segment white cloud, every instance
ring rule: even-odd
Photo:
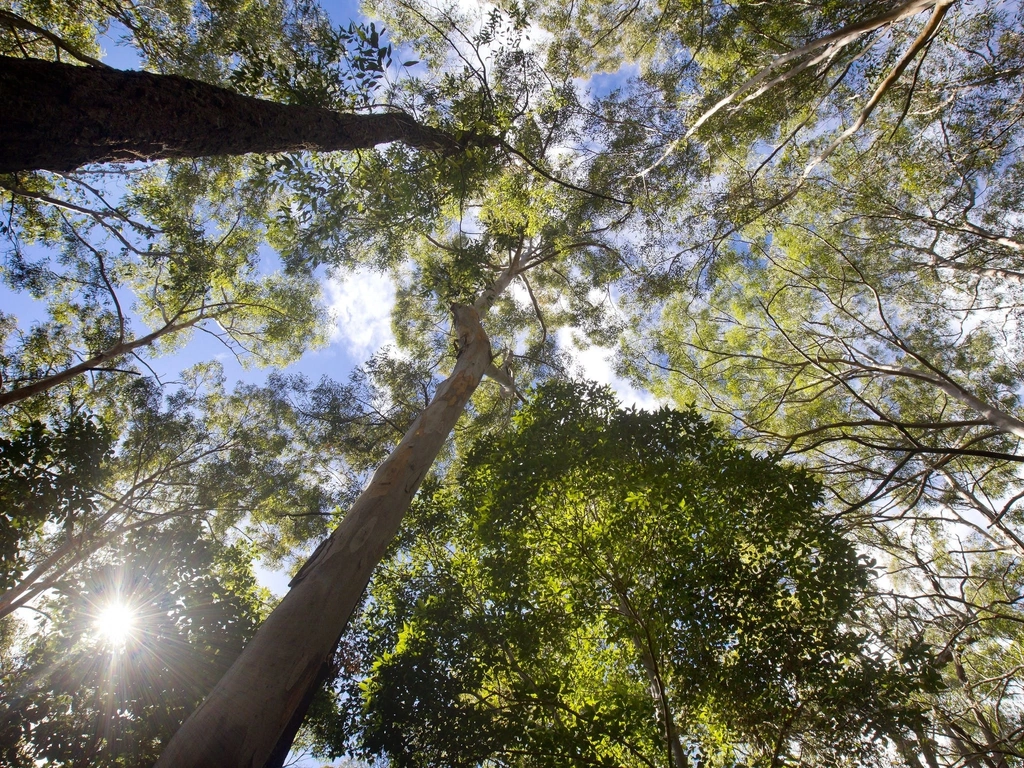
[[[504,293],[504,295],[511,298],[520,308],[531,307],[532,303],[528,292],[524,282],[519,279],[515,279],[509,284]]]
[[[329,277],[325,286],[331,320],[330,340],[332,344],[341,343],[350,355],[359,359],[366,359],[383,346],[395,342],[391,327],[391,314],[395,301],[395,289],[390,277],[361,267],[340,277]]]
[[[480,32],[490,13],[496,9],[500,10],[499,4],[485,0],[456,0],[455,4],[459,12],[476,21],[470,30],[463,30],[469,36]],[[536,52],[541,50],[554,40],[554,35],[542,27],[535,21],[530,21],[519,42],[523,50]],[[493,62],[493,53],[496,45],[502,41],[498,39],[494,44],[487,44],[480,47],[481,58],[489,65]]]
[[[615,352],[614,348],[592,345],[585,349],[581,349],[573,342],[571,330],[562,327],[556,335],[560,347],[572,356],[581,374],[586,378],[601,384],[608,385],[617,395],[623,406],[627,407],[634,406],[641,409],[652,411],[660,407],[662,403],[648,393],[635,389],[625,380],[615,374],[612,365],[612,358]]]

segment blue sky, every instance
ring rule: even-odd
[[[339,379],[345,379],[354,367],[362,363],[380,347],[391,340],[389,315],[394,293],[384,278],[364,270],[336,279],[324,280],[325,298],[336,321],[329,328],[329,346],[309,352],[285,370],[294,373],[301,373],[314,380],[326,375]],[[164,381],[173,381],[179,371],[198,362],[216,360],[223,364],[228,381],[261,382],[269,371],[256,367],[244,368],[230,351],[210,333],[197,331],[181,350],[174,354],[151,359],[149,363]],[[133,48],[120,41],[125,37],[123,28],[113,25],[99,41],[104,53],[103,60],[112,66],[129,69],[138,67],[138,59]],[[18,316],[21,327],[26,328],[36,319],[45,317],[45,307],[25,294],[13,293],[0,285],[0,310]],[[629,391],[613,378],[606,360],[612,351],[592,348],[581,355],[580,365],[595,379],[613,384],[628,398],[635,398],[639,393]],[[351,0],[327,0],[321,3],[336,25],[346,25],[352,20],[366,20],[359,12],[358,3]],[[620,85],[625,73],[602,76],[592,86],[599,90],[609,90]],[[263,262],[271,269],[275,268],[276,257],[268,252]],[[144,332],[145,325],[135,318],[132,327],[138,333]],[[131,303],[129,297],[121,297],[126,307]]]

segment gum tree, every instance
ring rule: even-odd
[[[117,548],[70,575],[37,604],[37,626],[21,636],[18,651],[7,647],[0,658],[5,698],[0,708],[0,759],[12,768],[37,764],[127,766],[152,763],[159,748],[193,704],[202,697],[251,634],[264,610],[264,595],[251,571],[251,550],[244,546],[225,547],[201,536],[195,520],[180,520],[158,532],[136,530],[119,540]]]
[[[162,755],[159,766],[264,764],[318,681],[374,569],[399,528],[407,507],[435,463],[485,373],[501,385],[474,399],[473,415],[509,408],[519,383],[559,364],[554,336],[560,326],[598,319],[606,310],[589,302],[590,290],[609,285],[623,273],[622,256],[611,237],[629,214],[629,206],[581,187],[586,170],[557,165],[560,142],[576,140],[580,122],[562,95],[514,43],[520,29],[503,29],[496,21],[477,38],[508,43],[499,55],[498,79],[483,107],[510,121],[507,155],[480,149],[466,154],[464,170],[470,182],[464,197],[434,209],[426,208],[414,174],[399,176],[403,164],[418,162],[398,147],[361,170],[348,188],[349,207],[327,209],[324,217],[346,210],[349,224],[341,246],[354,257],[393,270],[398,282],[397,314],[402,320],[397,340],[418,360],[451,368],[368,483],[339,526],[297,573],[290,591],[213,693],[185,724]],[[438,333],[449,310],[454,314],[453,334]],[[453,78],[441,78],[438,88],[462,88]],[[478,430],[488,423],[485,417],[472,428]]]
[[[3,276],[6,286],[46,302],[48,316],[25,328],[6,315],[0,322],[5,339],[0,404],[9,405],[40,394],[86,375],[103,379],[158,351],[176,347],[196,331],[214,334],[245,362],[285,365],[317,342],[323,317],[306,253],[314,244],[289,239],[289,217],[311,193],[289,170],[306,150],[350,149],[406,139],[441,163],[473,141],[472,133],[425,127],[405,113],[367,109],[390,61],[391,49],[375,26],[334,29],[313,5],[269,2],[250,7],[140,8],[116,4],[11,8],[0,15],[0,44],[5,73],[2,82],[14,119],[5,122],[5,150],[31,145],[52,152],[98,151],[71,161],[14,163],[0,177],[7,216],[2,232],[9,242]],[[99,63],[96,36],[114,21],[124,26],[146,72],[119,72]],[[72,170],[84,161],[137,160],[149,157],[187,158],[148,167]],[[293,269],[275,273],[261,248],[271,245]],[[128,135],[151,119],[165,124],[148,138]],[[87,112],[98,141],[89,149],[90,128],[74,110]],[[253,130],[244,146],[232,145],[245,124]],[[117,101],[152,95],[145,107]],[[126,118],[126,135],[116,139],[116,122]],[[32,114],[49,105],[67,114]],[[203,104],[222,114],[200,115]],[[58,172],[26,172],[44,166]]]

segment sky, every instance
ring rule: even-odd
[[[324,375],[342,381],[356,367],[383,347],[394,342],[391,315],[395,300],[395,287],[387,276],[364,268],[332,276],[322,275],[323,296],[331,318],[326,329],[327,345],[309,352],[285,370],[290,373],[302,373],[314,381]],[[228,381],[262,382],[270,372],[266,369],[243,368],[228,349],[208,333],[195,333],[187,345],[175,354],[153,360],[151,364],[165,380],[172,381],[178,371],[196,362],[216,360],[223,364]],[[614,349],[592,346],[585,349],[575,349],[575,361],[585,377],[610,386],[625,404],[648,408],[659,404],[647,394],[636,390],[615,375],[612,363]],[[25,323],[42,316],[41,307],[23,294],[14,294],[0,286],[0,309],[16,315]],[[117,33],[114,29],[104,44],[106,63],[119,68],[132,68],[139,64],[131,50],[116,44]],[[346,26],[350,19],[360,19],[355,3],[332,0],[322,3],[337,24]],[[287,574],[257,566],[260,582],[280,597],[287,590]],[[610,75],[592,85],[603,92],[618,86],[616,75]],[[567,328],[557,331],[560,345],[573,350],[572,333]],[[136,332],[142,332],[141,324],[135,323]],[[512,295],[519,298],[514,285]]]
[[[345,379],[353,368],[366,361],[373,353],[395,340],[390,325],[390,312],[394,302],[394,289],[387,277],[366,269],[361,269],[339,277],[322,277],[324,293],[331,317],[328,329],[329,345],[306,353],[300,360],[286,369],[290,373],[302,373],[314,381],[325,375],[337,379]],[[196,332],[185,348],[176,354],[154,361],[154,369],[169,378],[194,362],[216,360],[223,364],[228,381],[260,382],[270,373],[265,369],[242,368],[230,351],[210,335]],[[586,377],[612,387],[627,406],[656,407],[657,402],[614,375],[611,362],[615,350],[609,348],[591,347],[574,353],[579,367]],[[133,68],[139,65],[134,50],[117,42],[124,32],[114,25],[101,40],[104,62],[119,68]],[[336,25],[345,26],[351,21],[369,21],[359,10],[359,3],[352,0],[322,0],[321,5]],[[27,319],[38,316],[38,304],[1,291],[0,298],[6,311]],[[592,85],[599,90],[609,90],[619,85],[622,75],[600,75],[601,81]],[[570,334],[564,331],[559,338],[560,343],[572,350]],[[485,5],[478,0],[462,0],[463,4],[472,7]]]

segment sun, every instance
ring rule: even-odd
[[[135,623],[135,615],[131,608],[121,603],[113,603],[104,608],[98,615],[95,622],[96,629],[99,635],[111,645],[124,645],[131,636]]]

